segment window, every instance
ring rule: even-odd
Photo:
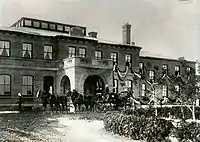
[[[25,26],[31,26],[32,22],[31,20],[25,20]]]
[[[0,56],[10,56],[10,42],[8,41],[0,41]]]
[[[76,54],[76,48],[74,47],[69,47],[68,57],[74,57]]]
[[[25,58],[32,58],[32,44],[28,43],[23,43],[22,53],[22,57]]]
[[[163,97],[167,97],[168,89],[167,85],[163,85],[162,88],[162,93]]]
[[[143,70],[144,66],[144,63],[140,62],[139,64],[139,68]]]
[[[180,75],[180,66],[175,66],[175,73],[176,77],[178,75]]]
[[[175,85],[175,90],[178,94],[180,92],[180,88],[179,85]]]
[[[61,25],[57,25],[57,30],[59,31],[63,31],[63,26]]]
[[[113,89],[114,93],[118,93],[118,80],[114,79],[114,86],[113,84],[114,90]]]
[[[11,95],[11,80],[10,77],[11,79],[10,75],[0,75],[0,95]]]
[[[84,48],[79,48],[79,57],[86,57],[86,49]]]
[[[33,21],[33,26],[36,27],[40,27],[40,23],[37,21]]]
[[[125,54],[125,60],[126,64],[132,65],[131,64],[132,62],[131,58],[131,54]]]
[[[22,81],[22,95],[33,95],[33,77],[31,76],[23,76]]]
[[[145,96],[146,90],[146,84],[144,82],[142,85],[142,96]]]
[[[149,79],[153,81],[154,81],[154,75],[155,77],[154,71],[149,71]]]
[[[95,59],[102,59],[102,51],[95,51]]]
[[[22,19],[21,24],[22,27],[24,25],[24,21]]]
[[[51,24],[49,25],[50,29],[56,30],[55,29],[55,24]]]
[[[52,59],[52,46],[48,45],[44,45],[44,59]]]
[[[118,54],[115,52],[111,52],[111,58],[115,64],[116,62],[117,64],[118,58]]]
[[[132,90],[132,81],[131,80],[127,80],[126,79],[125,84],[127,88],[131,88]]]
[[[70,32],[70,27],[66,26],[65,25],[64,30],[68,35]]]
[[[46,28],[48,28],[48,24],[46,23],[41,23],[42,28],[48,29]]]

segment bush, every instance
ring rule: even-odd
[[[166,139],[169,135],[173,127],[172,123],[168,121],[163,119],[159,119],[154,117],[147,118],[143,115],[140,117],[133,115],[127,115],[126,113],[131,113],[130,109],[129,112],[128,111],[121,113],[114,113],[116,114],[110,113],[106,114],[104,118],[104,125],[106,130],[110,132],[128,137],[133,139],[134,140],[145,140],[149,142],[166,141],[168,141]]]
[[[200,140],[200,124],[192,122],[193,123],[187,123],[183,121],[183,122],[180,123],[180,127],[177,128],[177,130],[176,134],[180,141],[182,142],[189,141],[189,140],[193,142],[199,142]]]

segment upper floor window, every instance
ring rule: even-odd
[[[70,57],[74,57],[76,54],[76,48],[74,47],[69,47],[68,57],[69,56]]]
[[[59,31],[63,31],[63,26],[61,25],[57,25],[57,30]]]
[[[50,29],[55,30],[56,26],[55,28],[55,24],[51,24],[49,25]]]
[[[25,58],[32,58],[32,44],[28,43],[23,43],[22,52],[22,57]]]
[[[175,73],[176,77],[178,75],[180,75],[180,66],[175,66]]]
[[[25,26],[31,26],[32,22],[31,20],[25,20]]]
[[[149,71],[149,79],[153,81],[154,81],[155,74],[154,71],[150,70],[152,71]]]
[[[33,95],[33,77],[31,76],[23,76],[22,79],[22,95]]]
[[[102,59],[102,51],[95,51],[95,59]]]
[[[8,41],[0,41],[0,56],[10,56],[10,42]]]
[[[126,64],[127,64],[131,65],[132,61],[131,58],[132,58],[131,54],[125,54],[125,60]]]
[[[118,80],[116,79],[114,79],[114,86],[113,84],[114,90],[113,88],[114,93],[118,93]]]
[[[36,21],[33,21],[33,26],[36,27],[40,27],[40,22]]]
[[[66,26],[65,25],[64,30],[68,35],[70,32],[70,27]]]
[[[11,95],[11,79],[10,75],[0,75],[0,95]]]
[[[48,28],[48,24],[46,23],[41,23],[41,27],[47,29]]]
[[[166,97],[168,92],[168,86],[167,85],[163,85],[162,88],[162,93],[163,97]]]
[[[86,57],[86,49],[84,48],[79,48],[79,56],[82,57]]]
[[[111,52],[110,57],[111,55],[111,59],[112,59],[114,63],[117,63],[118,59],[118,54],[115,52]]]
[[[44,59],[52,59],[52,46],[50,45],[44,45]]]
[[[146,84],[144,82],[142,85],[142,96],[145,96],[146,90]]]

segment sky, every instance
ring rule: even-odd
[[[200,0],[0,0],[0,26],[4,27],[9,26],[22,17],[29,17],[66,23],[79,25],[87,27],[88,32],[93,31],[98,32],[98,37],[110,41],[122,42],[122,25],[128,22],[132,25],[131,30],[131,38],[137,46],[141,46],[143,51],[147,51],[157,55],[163,55],[163,56],[176,58],[184,56],[187,60],[191,60],[195,61],[200,58]]]

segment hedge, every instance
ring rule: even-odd
[[[134,140],[145,140],[149,142],[160,142],[160,141],[164,142],[165,141],[170,141],[166,139],[169,135],[174,127],[172,123],[168,121],[163,119],[159,119],[154,117],[146,118],[144,115],[140,117],[133,115],[129,115],[125,114],[128,112],[124,112],[122,113],[109,113],[105,115],[104,120],[104,125],[106,130],[110,132],[128,137],[133,139]]]

